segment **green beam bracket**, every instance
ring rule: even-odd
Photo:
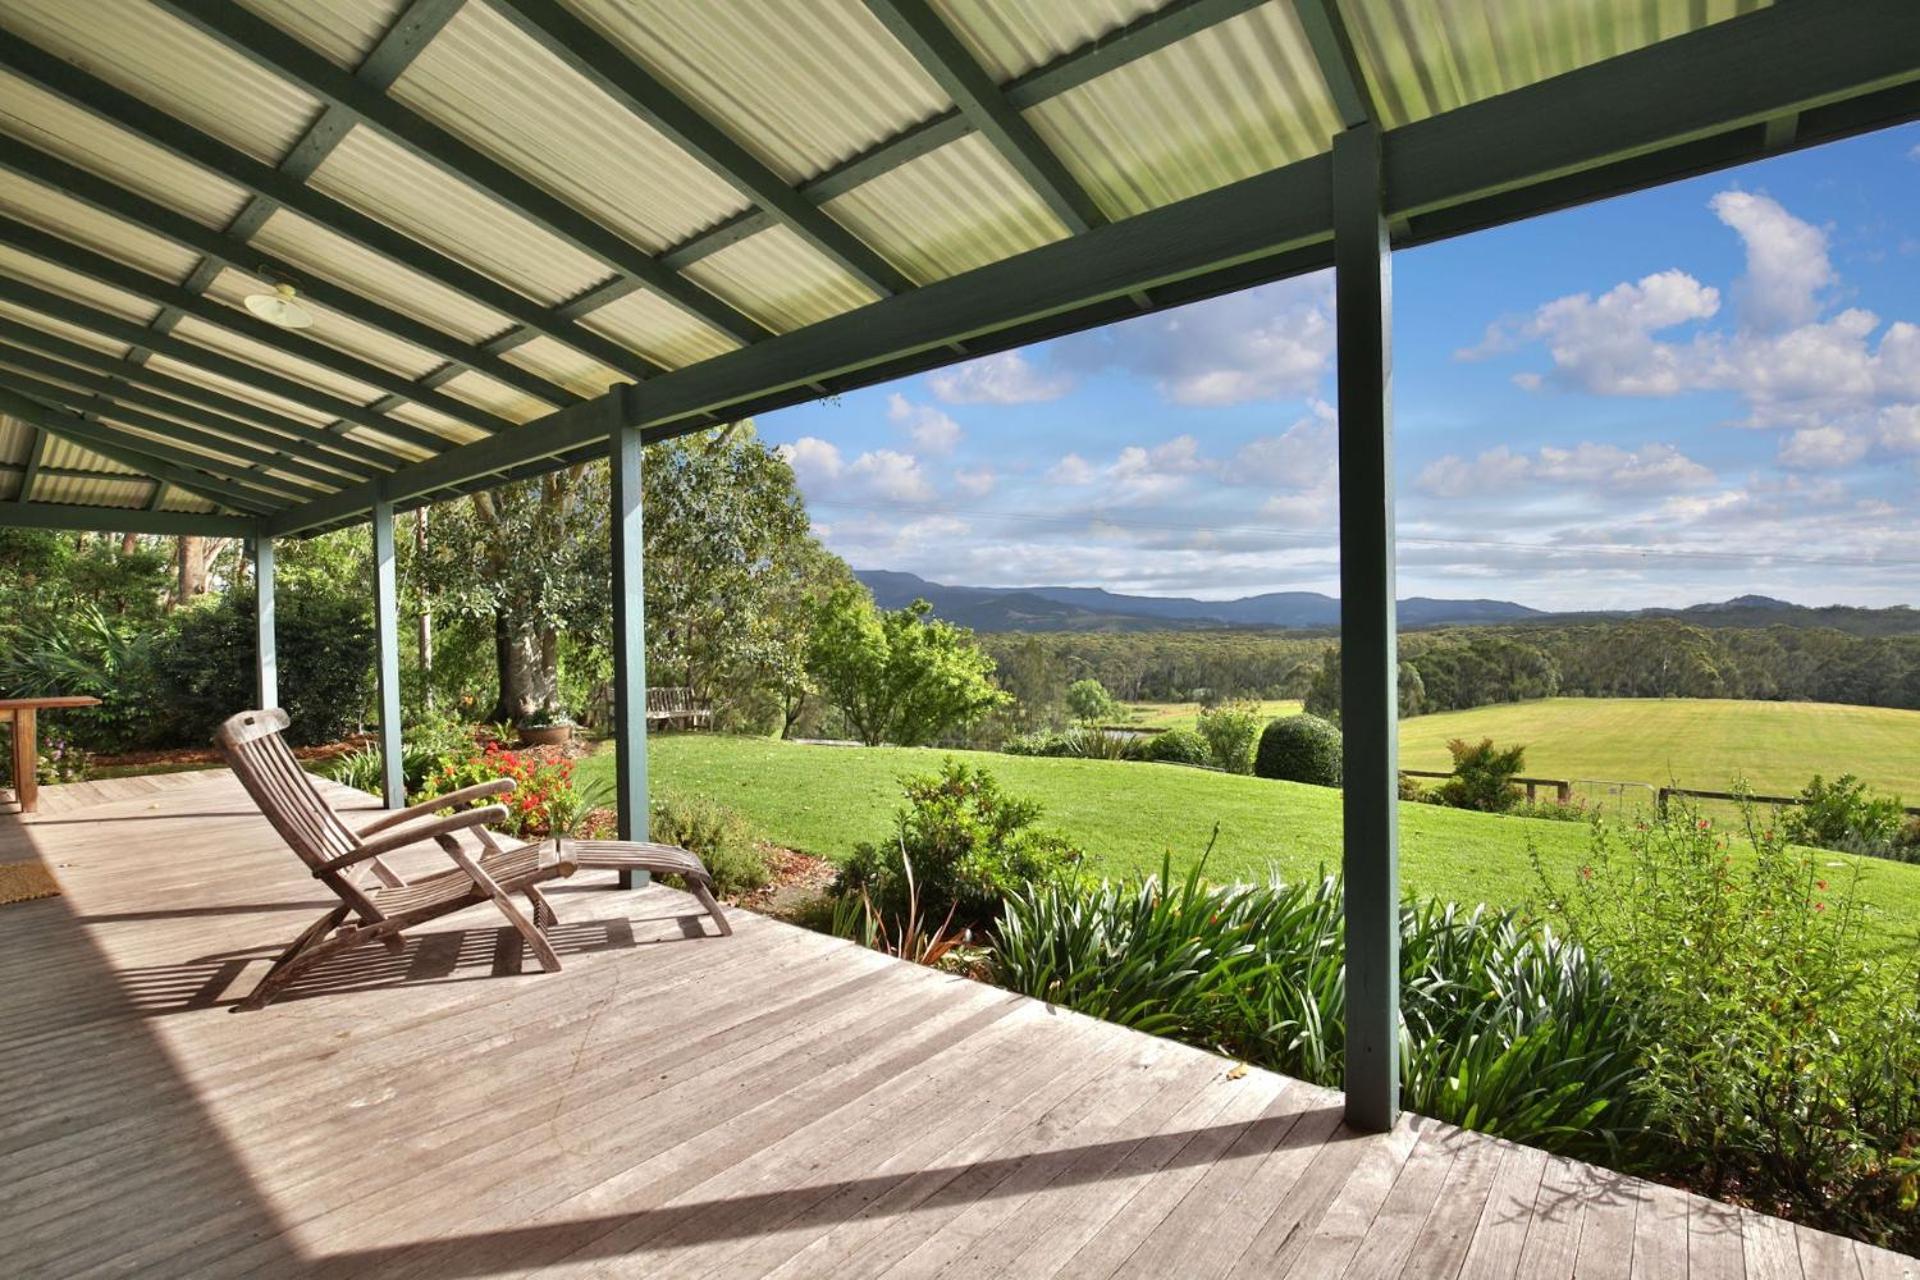
[[[644,592],[643,440],[640,429],[622,424],[613,413],[608,413],[612,493],[614,668],[614,712],[617,742],[615,795],[619,839],[647,840],[649,820],[646,702],[647,691]],[[646,872],[622,871],[621,886],[631,888],[646,883]]]
[[[271,535],[259,532],[250,541],[256,588],[256,632],[255,641],[256,705],[264,710],[278,706],[277,651],[275,627],[275,576],[274,541]]]
[[[399,656],[397,620],[398,601],[392,501],[381,499],[372,504],[372,525],[376,636],[378,655],[378,713],[382,763],[382,789],[384,803],[389,810],[404,808],[407,804],[403,765]]]
[[[1390,260],[1382,196],[1381,131],[1367,124],[1336,135],[1333,146],[1341,604],[1342,718],[1344,734],[1343,849],[1346,931],[1346,1114],[1348,1125],[1365,1133],[1390,1130],[1398,1116],[1398,1024],[1397,675],[1391,429]]]

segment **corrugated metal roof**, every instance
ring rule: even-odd
[[[0,414],[0,463],[15,464],[25,464],[38,433],[32,425],[7,415]]]
[[[157,509],[165,511],[206,513],[216,510],[217,504],[187,493],[172,486],[162,485]]]
[[[441,358],[304,297],[299,302],[314,316],[314,325],[302,333],[319,343],[350,353],[390,371],[413,379],[423,376],[445,363]],[[235,309],[238,314],[245,315],[245,297],[273,293],[273,283],[229,268],[221,271],[207,289],[207,296]]]
[[[177,322],[174,333],[182,339],[297,380],[311,387],[360,404],[370,403],[382,394],[378,389],[368,384],[335,372],[301,357],[259,341],[189,316]]]
[[[679,0],[562,0],[709,119],[725,129],[790,184],[796,184],[952,106],[940,89],[858,0],[714,0],[692,4]]]
[[[374,300],[468,342],[479,343],[514,327],[508,317],[418,272],[370,250],[284,207],[271,215],[249,242],[263,251],[306,270],[314,276]]]
[[[0,500],[12,501],[16,500],[20,486],[24,478],[23,473],[12,471],[0,471]]]
[[[741,344],[657,295],[638,290],[581,317],[581,326],[601,334],[667,368],[682,367],[736,349]]]
[[[240,4],[308,44],[343,68],[357,68],[408,6],[408,0],[325,0],[325,4],[309,0],[237,0]]]
[[[984,68],[998,81],[1005,82],[1095,40],[1110,31],[1158,9],[1166,0],[1078,0],[1071,4],[1053,0],[932,0],[932,7],[960,37]]]
[[[552,402],[531,396],[484,373],[468,370],[448,380],[441,389],[450,396],[485,409],[515,422],[527,422],[551,412],[557,405]]]
[[[775,225],[696,262],[686,272],[687,276],[777,332],[793,330],[869,303],[879,296],[789,228]]]
[[[356,126],[311,177],[311,185],[415,236],[448,256],[466,263],[536,300],[551,306],[585,291],[611,274],[602,264],[504,206],[365,126]]]
[[[49,432],[42,456],[43,466],[59,469],[97,472],[119,476],[132,476],[138,474],[135,470],[108,459],[103,456]]]
[[[322,108],[309,94],[145,0],[10,0],[0,8],[0,25],[147,102],[164,103],[169,113],[266,161],[277,161],[301,136]]]
[[[5,245],[0,245],[0,272],[71,300],[104,310],[122,318],[144,324],[152,320],[159,310],[156,306],[131,294]]]
[[[505,361],[527,369],[580,395],[596,396],[617,383],[630,382],[630,378],[611,369],[567,345],[542,336],[533,338],[507,350],[502,356]]]
[[[92,507],[136,508],[142,506],[152,492],[152,482],[143,478],[86,478],[73,476],[40,474],[29,497],[31,502]]]
[[[394,97],[558,195],[641,248],[653,253],[747,207],[742,194],[532,40],[481,0],[470,0],[391,89]],[[590,146],[554,146],[555,138],[590,139]]]
[[[442,435],[455,443],[467,443],[485,434],[435,410],[409,402],[399,406],[387,416]],[[385,451],[414,461],[429,455],[428,451],[414,444],[356,424],[340,434],[345,439],[373,443]]]
[[[1042,201],[983,138],[973,134],[909,162],[829,202],[827,208],[919,284],[946,278],[1065,237],[1068,233]]]
[[[100,336],[91,331],[54,318],[36,310],[17,306],[9,302],[0,301],[0,316],[28,325],[69,341],[118,357],[124,357],[128,350],[127,346]]]
[[[8,72],[0,71],[0,130],[14,138],[127,187],[210,226],[225,226],[245,206],[246,194],[240,187],[98,118]]]
[[[184,280],[199,260],[197,255],[164,238],[38,182],[0,168],[0,212],[49,233],[57,235],[103,255],[174,283]]]
[[[1385,122],[1392,128],[1509,91],[1766,6],[1771,0],[1494,0],[1338,0],[1356,51]]]
[[[1117,69],[1028,111],[1027,119],[1110,217],[1125,217],[1208,191],[1327,150],[1341,123],[1291,4],[1268,4]]]
[[[315,426],[326,426],[335,420],[330,415],[243,382],[204,369],[189,362],[156,353],[147,360],[146,366],[156,373],[168,375],[258,406],[273,413]]]

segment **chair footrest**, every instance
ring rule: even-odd
[[[657,875],[677,875],[711,883],[711,876],[696,854],[676,846],[648,842],[559,838],[555,843],[558,856],[582,869],[644,870]]]

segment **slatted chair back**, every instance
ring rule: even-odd
[[[282,709],[242,711],[219,725],[214,739],[233,770],[275,830],[308,866],[317,870],[330,859],[356,850],[360,843],[321,794],[313,778],[300,765],[282,736],[290,721]]]

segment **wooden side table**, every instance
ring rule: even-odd
[[[38,698],[0,699],[0,719],[10,719],[13,726],[12,760],[14,783],[14,798],[19,814],[34,813],[37,808],[37,721],[40,710],[80,708],[99,705],[100,699],[88,696],[59,696]]]

